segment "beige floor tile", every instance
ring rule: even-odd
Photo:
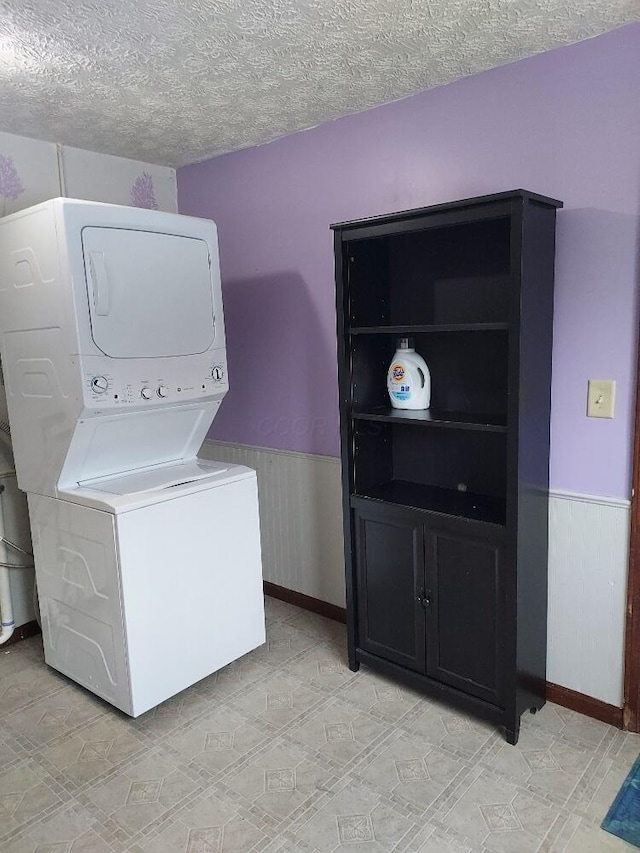
[[[296,830],[296,835],[315,852],[322,853],[331,853],[335,851],[359,853],[388,853],[396,848],[399,843],[412,827],[411,822],[392,807],[370,792],[350,786],[339,793],[325,805],[306,823]]]
[[[605,758],[598,768],[589,788],[580,802],[575,806],[575,813],[598,826],[603,820],[622,785],[629,771],[630,767],[613,761],[609,758]]]
[[[566,737],[574,739],[592,747],[598,747],[603,741],[607,733],[616,731],[606,724],[552,703],[547,702],[543,708],[534,715],[524,714],[523,719],[523,725],[535,730],[539,729]]]
[[[592,747],[566,740],[543,729],[523,728],[517,746],[511,746],[502,741],[495,746],[491,754],[483,759],[483,764],[521,786],[534,788],[542,794],[550,797],[560,805],[565,805],[594,759],[594,751]]]
[[[18,648],[20,653],[33,660],[40,662],[44,662],[44,652],[42,635],[38,633],[38,635],[28,638],[13,647]]]
[[[74,783],[79,784],[91,781],[128,760],[149,745],[138,736],[131,722],[113,714],[105,716],[97,722],[69,736],[63,741],[43,750],[42,755]]]
[[[32,759],[28,759],[0,774],[0,836],[11,832],[39,817],[44,817],[51,808],[62,803],[63,799],[56,791],[55,782],[49,774]]]
[[[630,769],[633,764],[640,754],[640,734],[618,731],[611,746],[608,754],[618,763]]]
[[[13,733],[7,731],[2,727],[0,727],[0,767],[4,771],[9,767],[27,758],[29,753],[34,749],[28,751],[18,743]]]
[[[310,758],[302,749],[290,744],[278,743],[272,747],[258,754],[243,767],[230,773],[225,779],[225,784],[244,799],[247,804],[258,808],[276,821],[280,821],[289,816],[302,806],[317,798],[337,781],[330,772]]]
[[[239,813],[238,807],[223,801],[213,795],[203,797],[194,805],[188,806],[175,815],[170,825],[139,843],[140,848],[147,853],[248,853],[258,844],[266,840],[264,833],[257,828]]]
[[[75,729],[105,714],[113,714],[112,708],[80,687],[69,685],[61,690],[11,714],[6,719],[7,727],[15,729],[37,746],[42,746],[56,739],[69,734]]]
[[[0,853],[288,853],[579,853],[608,853],[635,849],[598,828],[640,749],[640,739],[550,703],[534,717],[525,713],[518,747],[507,746],[497,729],[362,667],[357,674],[347,668],[345,626],[267,598],[268,646],[249,654],[139,718],[132,720],[44,666],[41,637],[30,639],[0,653]]]
[[[633,846],[595,826],[581,822],[562,853],[624,853],[624,851],[637,851],[637,847]]]
[[[27,832],[2,847],[3,853],[112,853],[112,848],[93,831],[94,821],[90,814],[77,807],[63,810],[31,827]]]
[[[251,750],[256,748],[259,744],[269,742],[270,737],[252,725],[236,711],[226,706],[221,706],[205,717],[185,729],[168,737],[165,741],[165,745],[177,751],[186,759],[193,761],[210,773],[216,774],[238,761]]]
[[[467,759],[476,758],[497,736],[497,729],[492,725],[437,702],[422,699],[420,705],[402,725],[413,734],[423,738],[426,742]]]
[[[236,694],[245,690],[261,680],[273,674],[273,669],[256,659],[257,652],[253,652],[230,664],[194,685],[192,689],[198,694],[203,696],[214,705],[225,701]]]
[[[456,783],[469,772],[469,765],[433,746],[417,735],[401,733],[399,737],[383,745],[376,753],[375,758],[356,770],[356,775],[363,778],[371,785],[413,806],[420,811],[425,811],[438,799],[452,783]]]
[[[339,691],[340,698],[355,704],[379,717],[395,723],[411,710],[417,706],[421,699],[418,694],[392,681],[363,668],[357,673],[355,678]]]
[[[319,642],[314,636],[302,630],[289,622],[279,621],[267,626],[267,636],[266,643],[251,654],[253,660],[273,668],[279,668],[290,660],[296,657],[306,650],[311,648]]]
[[[247,692],[232,697],[229,704],[248,717],[255,724],[279,729],[290,724],[303,713],[321,701],[326,701],[326,694],[285,673],[279,672],[263,681]]]
[[[131,726],[139,731],[141,735],[161,740],[172,732],[210,710],[212,699],[194,686],[180,693],[131,721]]]
[[[199,789],[198,785],[175,767],[175,762],[158,752],[154,752],[86,792],[89,800],[130,835],[133,835],[164,815],[169,809],[182,803],[187,796],[194,795]]]
[[[34,664],[38,665],[42,663],[44,659],[42,648],[42,636],[21,641],[8,647],[0,648],[0,672],[3,678],[7,678],[11,675],[26,670],[29,666]],[[33,645],[36,640],[38,645]]]
[[[508,780],[494,776],[483,771],[442,819],[445,826],[457,835],[470,840],[472,847],[484,847],[496,853],[536,853],[550,828],[560,813],[559,809],[546,805],[524,792],[519,790]]]
[[[297,607],[297,613],[287,619],[288,623],[297,627],[309,634],[325,642],[331,639],[332,641],[339,640],[346,645],[346,626],[333,620],[321,616],[317,614],[302,610]]]
[[[265,621],[267,625],[272,624],[277,621],[283,621],[292,618],[297,618],[299,615],[299,608],[275,598],[269,596],[265,596]]]
[[[417,853],[478,853],[478,849],[474,850],[467,844],[447,833],[441,828],[437,828],[430,824],[425,824],[421,822],[421,826],[417,836],[411,847],[411,851]]]
[[[323,706],[300,721],[292,725],[287,731],[287,737],[304,744],[324,758],[331,760],[341,767],[353,762],[368,747],[375,741],[389,736],[392,731],[390,725],[375,718],[367,712],[339,699],[335,699],[329,704]]]
[[[69,683],[54,670],[32,659],[28,656],[24,655],[11,659],[0,657],[0,716],[4,716],[36,700],[60,690]],[[10,659],[12,665],[6,665]]]
[[[338,648],[332,645],[320,644],[316,642],[311,649],[291,663],[287,668],[287,672],[316,687],[332,692],[342,687],[348,682],[357,678],[356,674],[351,671],[348,666],[346,648]]]

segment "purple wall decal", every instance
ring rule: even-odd
[[[20,176],[11,156],[0,155],[0,197],[2,200],[2,205],[0,208],[0,216],[5,214],[6,200],[15,200],[25,191]]]
[[[231,389],[212,428],[211,437],[254,445],[337,456],[339,449],[332,241],[328,223],[523,187],[565,201],[558,218],[552,429],[551,488],[605,496],[629,498],[637,330],[638,220],[640,209],[640,99],[629,81],[640,80],[640,24],[634,24],[582,43],[558,49],[254,148],[185,167],[178,171],[179,211],[216,220],[219,230]],[[586,419],[587,378],[617,379],[615,420]]]
[[[151,174],[145,171],[141,175],[137,177],[131,188],[130,196],[132,205],[139,208],[152,209],[157,210],[159,206],[154,193],[153,178]]]

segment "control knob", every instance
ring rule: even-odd
[[[160,385],[157,390],[157,395],[162,398],[163,398],[167,396],[169,392],[167,387],[163,385]]]
[[[143,399],[148,400],[152,398],[153,396],[153,392],[151,388],[147,387],[143,387],[140,392]]]
[[[213,367],[211,374],[214,381],[221,381],[224,377],[224,369],[222,365],[217,365]]]
[[[98,394],[104,394],[108,389],[108,381],[106,377],[102,376],[97,376],[92,378],[91,383],[91,387],[94,392]]]

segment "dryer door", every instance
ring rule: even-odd
[[[99,349],[112,358],[127,358],[179,356],[205,352],[213,344],[215,333],[215,309],[211,274],[218,275],[218,269],[211,269],[207,243],[199,239],[144,231],[97,227],[85,227],[82,232],[83,252],[92,336]]]

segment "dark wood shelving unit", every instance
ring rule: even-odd
[[[398,410],[389,406],[367,410],[352,410],[353,419],[387,422],[409,423],[431,427],[439,427],[485,431],[506,432],[507,428],[505,418],[497,415],[491,416],[468,413],[439,411],[432,408],[425,410]]]
[[[401,506],[488,523],[504,527],[506,516],[506,504],[502,498],[419,484],[406,481],[394,480],[384,483],[380,483],[368,488],[365,495],[354,495],[351,499],[351,505],[366,510],[368,500],[381,501],[394,506]]]
[[[501,331],[508,330],[508,323],[450,323],[448,324],[414,325],[394,326],[376,326],[351,328],[348,332],[352,335],[371,334],[388,334],[400,336],[405,335],[411,335],[434,332],[482,331]]]
[[[521,190],[333,226],[335,248],[349,659],[352,670],[363,663],[502,726],[510,743],[517,742],[522,712],[540,708],[545,701],[549,430],[555,219],[561,202]],[[430,368],[432,387],[431,409],[411,412],[391,408],[386,391],[386,373],[399,337],[410,337]]]

